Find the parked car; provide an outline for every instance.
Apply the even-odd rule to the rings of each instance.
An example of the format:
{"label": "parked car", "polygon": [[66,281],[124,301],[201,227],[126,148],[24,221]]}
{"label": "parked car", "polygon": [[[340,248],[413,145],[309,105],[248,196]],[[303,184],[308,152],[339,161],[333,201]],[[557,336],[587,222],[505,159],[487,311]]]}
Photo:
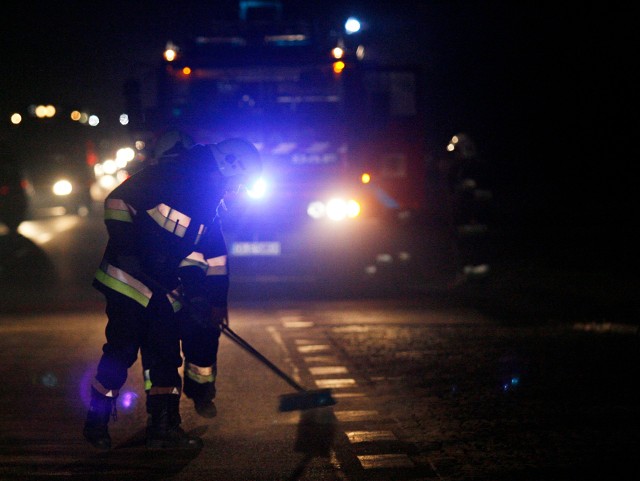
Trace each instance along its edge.
{"label": "parked car", "polygon": [[87,215],[91,210],[93,202],[90,194],[90,190],[93,179],[91,170],[83,161],[75,161],[64,155],[58,154],[50,154],[28,164],[26,175],[28,180],[29,204],[30,215],[35,218],[69,214]]}
{"label": "parked car", "polygon": [[8,230],[12,233],[16,232],[19,226],[28,217],[28,183],[24,172],[20,164],[11,149],[4,145],[0,145],[0,223],[4,224]]}

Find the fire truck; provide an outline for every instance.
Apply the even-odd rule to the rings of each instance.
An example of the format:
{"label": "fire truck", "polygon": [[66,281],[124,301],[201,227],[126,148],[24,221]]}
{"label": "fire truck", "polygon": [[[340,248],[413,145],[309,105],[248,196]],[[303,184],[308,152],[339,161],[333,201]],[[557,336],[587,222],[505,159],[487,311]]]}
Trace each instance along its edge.
{"label": "fire truck", "polygon": [[229,252],[229,265],[234,282],[270,282],[357,289],[377,284],[394,285],[409,280],[415,265],[415,255],[407,245],[407,234],[425,209],[425,146],[419,67],[380,65],[367,61],[366,47],[340,33],[319,33],[312,25],[282,20],[280,2],[241,1],[239,19],[233,24],[224,23],[205,35],[195,36],[181,45],[168,44],[158,76],[156,109],[144,116],[149,131],[180,129],[199,143],[215,143],[231,137],[242,137],[257,145],[265,166],[258,188],[250,187],[241,198],[227,199],[221,217]]}

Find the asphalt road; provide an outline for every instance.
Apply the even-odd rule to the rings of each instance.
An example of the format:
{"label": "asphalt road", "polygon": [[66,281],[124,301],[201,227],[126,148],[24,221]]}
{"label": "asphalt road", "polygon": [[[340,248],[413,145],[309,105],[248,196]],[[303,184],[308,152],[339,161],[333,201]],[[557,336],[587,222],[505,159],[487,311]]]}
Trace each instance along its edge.
{"label": "asphalt road", "polygon": [[[558,480],[635,479],[640,474],[635,460],[640,442],[640,397],[634,384],[640,373],[638,328],[629,294],[633,285],[611,277],[607,286],[593,273],[591,289],[578,289],[572,273],[562,270],[548,271],[545,277],[531,264],[526,276],[516,276],[517,269],[509,269],[510,278],[495,278],[444,290],[426,287],[395,298],[294,300],[289,297],[233,301],[231,315],[234,329],[307,387],[330,387],[338,400],[336,407],[313,410],[305,415],[277,413],[277,396],[292,391],[285,383],[237,347],[224,340],[220,355],[219,417],[210,422],[197,418],[186,401],[182,406],[184,429],[202,435],[206,445],[199,453],[158,456],[143,449],[144,412],[138,396],[131,410],[122,409],[112,431],[117,447],[109,453],[97,453],[79,436],[86,409],[83,393],[101,347],[105,320],[100,299],[86,289],[79,294],[43,291],[39,283],[21,287],[4,282],[0,326],[0,361],[5,380],[0,391],[0,479],[145,480],[149,479],[204,480],[463,480]],[[100,252],[85,253],[74,276],[54,261],[51,276],[71,275],[79,287],[94,267],[90,260]],[[69,247],[91,242],[90,232],[80,223],[58,234]],[[140,397],[139,365],[133,366],[127,387]],[[46,242],[46,253],[67,250]]]}

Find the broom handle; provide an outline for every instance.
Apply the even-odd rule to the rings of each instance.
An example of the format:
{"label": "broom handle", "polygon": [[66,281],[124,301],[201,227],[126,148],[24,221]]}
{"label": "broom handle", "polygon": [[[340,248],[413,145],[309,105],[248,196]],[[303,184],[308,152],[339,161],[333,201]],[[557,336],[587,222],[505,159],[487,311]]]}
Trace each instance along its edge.
{"label": "broom handle", "polygon": [[[306,389],[301,386],[274,364],[231,329],[227,324],[221,324],[221,332],[225,334],[226,336],[255,357],[271,369],[275,373],[295,389],[300,392],[306,392]],[[163,286],[154,279],[149,276],[142,274],[140,276],[142,281],[148,284],[153,289],[158,289],[162,291],[166,294],[170,292],[170,290]],[[188,300],[172,292],[173,297],[178,297],[179,301],[188,306]]]}
{"label": "broom handle", "polygon": [[253,347],[245,340],[236,333],[226,324],[221,324],[221,330],[226,336],[266,365],[281,378],[298,391],[302,392],[307,391],[289,376]]}

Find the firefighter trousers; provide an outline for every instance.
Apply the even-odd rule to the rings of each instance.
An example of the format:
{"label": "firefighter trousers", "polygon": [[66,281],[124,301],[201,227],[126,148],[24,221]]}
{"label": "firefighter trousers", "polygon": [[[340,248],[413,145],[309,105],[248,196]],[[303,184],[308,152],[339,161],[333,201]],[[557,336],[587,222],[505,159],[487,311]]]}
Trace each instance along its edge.
{"label": "firefighter trousers", "polygon": [[107,322],[105,331],[106,339],[96,373],[97,388],[101,391],[118,391],[126,382],[128,370],[136,361],[140,351],[145,385],[145,390],[151,394],[159,394],[181,392],[182,382],[178,369],[182,363],[177,315],[173,311],[170,303],[164,294],[154,294],[147,307],[143,306],[118,292],[105,290]]}

